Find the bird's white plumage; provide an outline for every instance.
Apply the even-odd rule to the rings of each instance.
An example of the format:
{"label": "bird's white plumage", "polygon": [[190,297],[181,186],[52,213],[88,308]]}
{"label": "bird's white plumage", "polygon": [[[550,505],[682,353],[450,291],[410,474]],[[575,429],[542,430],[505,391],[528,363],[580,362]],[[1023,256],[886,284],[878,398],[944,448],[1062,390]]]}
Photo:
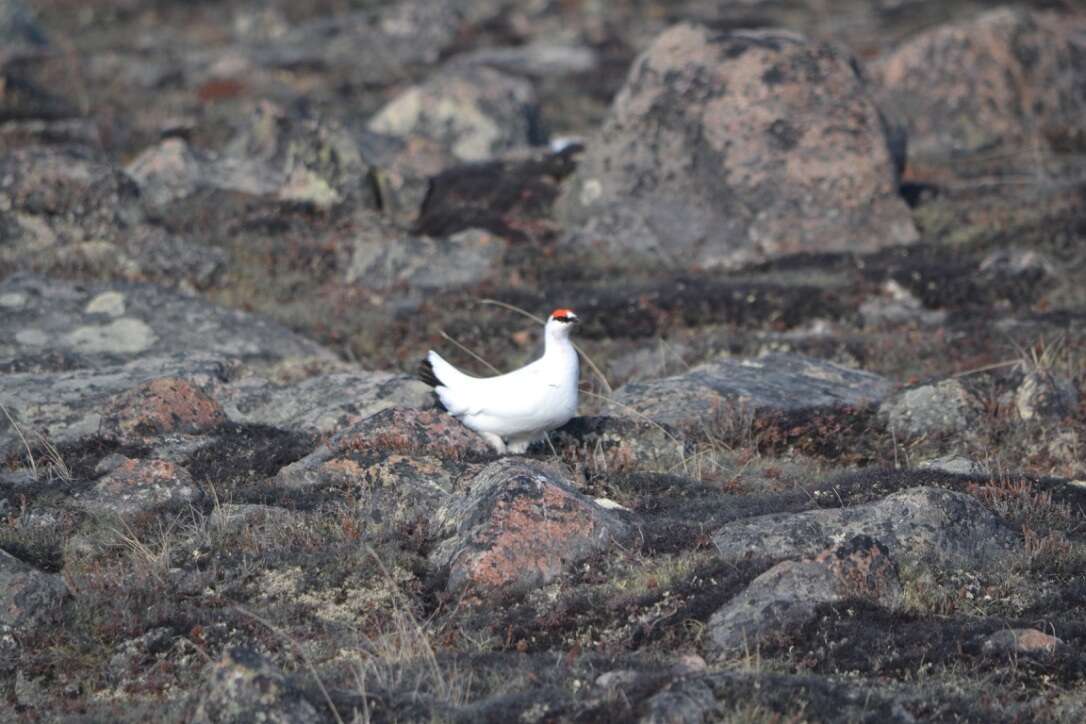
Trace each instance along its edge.
{"label": "bird's white plumage", "polygon": [[464,374],[431,349],[427,358],[439,383],[434,389],[444,407],[468,427],[478,432],[499,452],[523,453],[530,443],[548,431],[560,427],[576,414],[578,399],[579,362],[576,350],[569,338],[570,328],[577,318],[571,311],[559,310],[548,321],[545,327],[545,345],[542,357],[515,371],[494,377],[480,378]]}

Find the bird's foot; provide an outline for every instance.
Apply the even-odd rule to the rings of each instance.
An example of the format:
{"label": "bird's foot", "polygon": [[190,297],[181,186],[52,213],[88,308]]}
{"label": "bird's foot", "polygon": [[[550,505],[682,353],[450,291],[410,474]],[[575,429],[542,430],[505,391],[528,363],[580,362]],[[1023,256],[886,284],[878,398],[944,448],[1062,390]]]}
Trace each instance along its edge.
{"label": "bird's foot", "polygon": [[522,455],[526,453],[530,445],[531,440],[518,440],[518,441],[508,443],[507,448],[509,453],[515,455]]}
{"label": "bird's foot", "polygon": [[485,432],[481,432],[479,433],[488,444],[495,450],[498,455],[504,455],[507,451],[507,447],[504,440],[497,434]]}

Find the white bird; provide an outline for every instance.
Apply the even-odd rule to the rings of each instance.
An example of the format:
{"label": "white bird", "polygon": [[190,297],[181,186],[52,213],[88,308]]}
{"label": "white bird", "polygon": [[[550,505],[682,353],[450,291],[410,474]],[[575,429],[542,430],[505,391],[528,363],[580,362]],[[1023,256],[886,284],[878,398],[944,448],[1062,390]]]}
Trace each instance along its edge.
{"label": "white bird", "polygon": [[434,388],[439,399],[447,411],[481,436],[499,453],[523,454],[531,443],[550,431],[562,426],[577,413],[578,397],[579,357],[570,339],[571,328],[579,321],[572,309],[557,309],[550,316],[544,328],[544,352],[540,358],[522,368],[499,376],[480,378],[463,373],[432,350],[420,365],[418,377]]}

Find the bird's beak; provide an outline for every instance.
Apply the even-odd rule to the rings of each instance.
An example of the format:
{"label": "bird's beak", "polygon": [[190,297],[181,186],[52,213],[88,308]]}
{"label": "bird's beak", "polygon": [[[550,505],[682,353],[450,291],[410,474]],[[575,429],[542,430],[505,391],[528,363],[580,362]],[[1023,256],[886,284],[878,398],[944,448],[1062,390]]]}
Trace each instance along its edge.
{"label": "bird's beak", "polygon": [[571,314],[569,318],[572,324],[579,325],[580,321],[579,317],[572,315]]}

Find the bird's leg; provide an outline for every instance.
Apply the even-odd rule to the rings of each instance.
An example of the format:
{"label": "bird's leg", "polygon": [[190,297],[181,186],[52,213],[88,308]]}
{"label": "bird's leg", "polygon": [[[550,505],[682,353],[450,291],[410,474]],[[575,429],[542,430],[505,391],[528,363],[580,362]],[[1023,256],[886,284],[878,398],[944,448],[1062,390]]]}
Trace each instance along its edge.
{"label": "bird's leg", "polygon": [[494,433],[484,432],[478,432],[488,444],[495,449],[498,455],[504,455],[507,451],[506,445],[503,439],[498,435]]}
{"label": "bird's leg", "polygon": [[522,455],[526,453],[531,441],[526,439],[521,439],[510,443],[508,446],[509,454]]}

